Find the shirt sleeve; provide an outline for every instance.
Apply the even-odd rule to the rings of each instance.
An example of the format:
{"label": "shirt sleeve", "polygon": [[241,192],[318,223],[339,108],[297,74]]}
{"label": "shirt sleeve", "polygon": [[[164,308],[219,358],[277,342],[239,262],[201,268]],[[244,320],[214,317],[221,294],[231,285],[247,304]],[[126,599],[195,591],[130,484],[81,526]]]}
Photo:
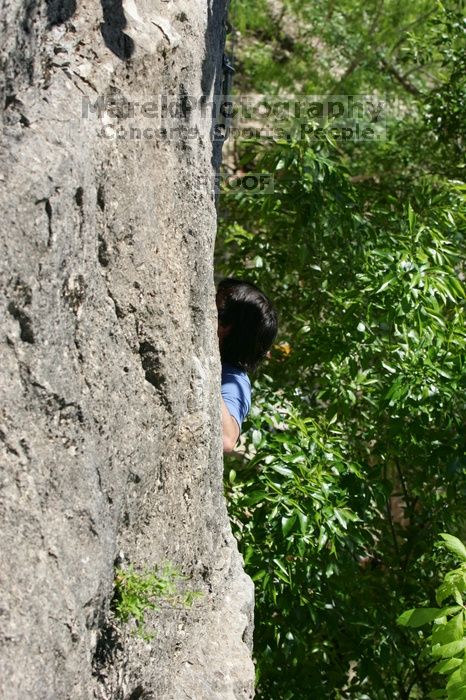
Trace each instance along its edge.
{"label": "shirt sleeve", "polygon": [[221,391],[222,397],[229,412],[237,422],[240,428],[251,407],[251,387],[249,379],[245,373],[232,367],[222,367],[222,382]]}

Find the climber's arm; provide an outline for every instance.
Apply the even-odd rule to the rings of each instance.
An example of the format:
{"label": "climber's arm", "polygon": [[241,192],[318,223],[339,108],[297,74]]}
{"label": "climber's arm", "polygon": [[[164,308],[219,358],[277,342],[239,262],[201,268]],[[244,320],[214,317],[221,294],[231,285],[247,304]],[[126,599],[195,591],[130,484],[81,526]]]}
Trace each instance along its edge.
{"label": "climber's arm", "polygon": [[240,428],[235,418],[230,413],[222,397],[221,402],[222,428],[223,430],[223,449],[224,453],[229,453],[233,451],[240,434]]}

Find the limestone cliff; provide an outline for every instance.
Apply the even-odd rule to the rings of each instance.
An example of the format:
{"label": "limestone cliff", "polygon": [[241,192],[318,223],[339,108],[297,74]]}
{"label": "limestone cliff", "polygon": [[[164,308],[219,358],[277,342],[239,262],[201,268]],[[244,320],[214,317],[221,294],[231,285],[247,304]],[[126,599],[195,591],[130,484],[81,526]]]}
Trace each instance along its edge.
{"label": "limestone cliff", "polygon": [[[211,183],[220,152],[213,141],[209,99],[220,90],[225,14],[225,0],[100,0],[0,0],[0,53],[3,133],[0,152],[1,268],[1,420],[2,470],[0,489],[2,545],[0,612],[1,664],[0,696],[5,700],[56,700],[96,698],[174,700],[231,700],[252,697],[252,666],[249,647],[253,592],[232,539],[222,492],[222,460],[219,430],[219,372],[212,264],[216,217]],[[190,609],[167,607],[147,619],[157,637],[149,644],[124,632],[110,634],[107,622],[116,561],[119,555],[139,568],[169,561],[189,577],[189,587],[203,594]],[[165,122],[160,125],[161,96],[167,96]]]}

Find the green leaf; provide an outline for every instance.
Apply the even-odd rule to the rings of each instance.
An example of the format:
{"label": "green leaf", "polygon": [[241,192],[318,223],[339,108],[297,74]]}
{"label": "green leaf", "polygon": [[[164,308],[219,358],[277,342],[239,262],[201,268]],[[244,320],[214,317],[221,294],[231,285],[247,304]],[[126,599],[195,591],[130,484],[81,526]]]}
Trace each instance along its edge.
{"label": "green leaf", "polygon": [[290,583],[289,575],[287,570],[286,568],[280,560],[276,558],[273,559],[273,560],[277,568],[275,570],[275,574],[282,580],[287,583]]}
{"label": "green leaf", "polygon": [[437,673],[444,674],[448,673],[461,665],[463,661],[461,658],[454,657],[440,662],[434,666],[433,671]]}
{"label": "green leaf", "polygon": [[463,683],[459,683],[457,687],[453,688],[448,688],[448,700],[466,700],[466,687]]}
{"label": "green leaf", "polygon": [[463,634],[462,625],[462,613],[461,613],[448,622],[442,622],[446,618],[441,618],[438,624],[434,626],[432,637],[432,645],[444,645],[462,638]]}
{"label": "green leaf", "polygon": [[463,700],[463,698],[466,698],[466,684],[461,674],[459,668],[458,670],[453,671],[448,681],[446,686],[449,700],[451,698],[453,698],[456,700]]}
{"label": "green leaf", "polygon": [[466,548],[462,542],[457,538],[451,535],[444,533],[440,534],[445,543],[445,547],[463,561],[466,561]]}
{"label": "green leaf", "polygon": [[421,608],[417,609],[412,609],[404,612],[397,620],[398,624],[409,627],[419,627],[442,617],[445,613],[440,608]]}
{"label": "green leaf", "polygon": [[259,581],[265,577],[266,573],[267,572],[263,569],[261,569],[253,575],[252,576],[252,580],[255,582]]}
{"label": "green leaf", "polygon": [[279,464],[274,463],[269,466],[273,469],[273,470],[284,476],[290,477],[293,476],[293,471],[290,469]]}
{"label": "green leaf", "polygon": [[385,277],[381,285],[374,294],[378,294],[385,290],[396,278],[396,276],[392,275],[390,275]]}
{"label": "green leaf", "polygon": [[252,440],[254,447],[258,447],[261,442],[262,438],[262,434],[260,430],[256,429],[252,431]]}
{"label": "green leaf", "polygon": [[458,605],[462,605],[462,600],[460,592],[458,586],[458,582],[454,580],[450,580],[446,578],[439,588],[437,590],[436,595],[436,599],[439,605],[446,599],[450,597],[454,597]]}
{"label": "green leaf", "polygon": [[300,524],[300,528],[302,535],[306,534],[308,527],[308,516],[303,513],[302,511],[298,511],[298,516]]}
{"label": "green leaf", "polygon": [[263,490],[258,490],[260,491],[255,491],[247,495],[243,500],[243,505],[248,506],[254,505],[262,501],[267,499],[268,493]]}
{"label": "green leaf", "polygon": [[288,534],[289,534],[296,522],[297,518],[296,514],[291,515],[293,516],[287,517],[282,517],[281,522],[282,531],[285,538]]}
{"label": "green leaf", "polygon": [[411,232],[413,231],[414,227],[415,219],[415,215],[411,205],[410,203],[408,206],[408,218],[409,228]]}
{"label": "green leaf", "polygon": [[437,657],[445,658],[449,658],[454,656],[462,651],[466,648],[466,638],[461,639],[444,645],[435,645],[432,649],[432,656]]}
{"label": "green leaf", "polygon": [[342,511],[338,510],[340,509],[335,509],[334,512],[336,518],[344,529],[346,530],[347,528],[347,521],[343,516]]}

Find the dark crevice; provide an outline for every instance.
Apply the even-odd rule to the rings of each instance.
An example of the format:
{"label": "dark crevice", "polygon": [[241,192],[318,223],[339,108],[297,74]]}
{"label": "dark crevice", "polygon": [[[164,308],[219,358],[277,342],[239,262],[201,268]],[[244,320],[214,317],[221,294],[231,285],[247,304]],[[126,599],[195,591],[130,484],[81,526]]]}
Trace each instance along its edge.
{"label": "dark crevice", "polygon": [[24,438],[21,438],[19,442],[20,445],[25,455],[29,460],[30,458],[30,449],[28,444]]}
{"label": "dark crevice", "polygon": [[53,239],[52,218],[52,207],[49,199],[45,199],[45,211],[47,215],[48,219],[48,234],[47,247],[50,247],[52,243]]}
{"label": "dark crevice", "polygon": [[20,329],[20,337],[22,341],[32,344],[34,344],[34,335],[32,321],[29,315],[13,301],[8,304],[8,311],[13,318],[19,323]]}
{"label": "dark crevice", "polygon": [[111,665],[115,662],[117,655],[123,651],[123,646],[120,633],[117,627],[110,622],[106,622],[101,627],[99,631],[98,638],[92,661],[93,675],[99,679],[106,666]]}
{"label": "dark crevice", "polygon": [[75,195],[75,199],[76,203],[81,210],[83,206],[83,189],[80,185],[76,190]]}
{"label": "dark crevice", "polygon": [[[45,211],[48,221],[48,230],[47,247],[51,247],[53,240],[53,229],[52,225],[53,211],[51,203],[49,198],[45,198],[43,199],[39,199],[35,201],[36,206],[43,203]],[[59,187],[55,188],[55,192],[59,192]]]}
{"label": "dark crevice", "polygon": [[72,17],[76,10],[76,0],[46,0],[47,8],[47,19],[49,28],[58,25],[62,24]]}
{"label": "dark crevice", "polygon": [[104,211],[105,207],[105,202],[104,189],[102,185],[99,185],[98,189],[97,190],[97,204],[101,210],[102,211]]}
{"label": "dark crevice", "polygon": [[123,9],[122,0],[101,0],[104,21],[101,25],[101,33],[107,47],[119,58],[123,60],[128,60],[134,52],[135,46],[133,40],[127,35],[123,31],[127,24]]}
{"label": "dark crevice", "polygon": [[17,450],[7,442],[6,436],[4,432],[0,429],[0,441],[2,441],[5,446],[7,453],[9,453],[13,454],[17,457],[19,457],[19,454]]}
{"label": "dark crevice", "polygon": [[102,267],[106,267],[109,265],[110,259],[108,251],[108,246],[106,241],[100,233],[98,236],[98,260]]}
{"label": "dark crevice", "polygon": [[161,388],[162,378],[160,374],[160,362],[157,349],[150,343],[145,341],[139,344],[139,352],[141,359],[142,366],[145,372],[146,380],[150,382],[158,390]]}
{"label": "dark crevice", "polygon": [[139,344],[139,353],[146,380],[155,388],[162,404],[166,407],[170,409],[170,403],[167,396],[167,391],[166,380],[162,371],[160,358],[158,349],[152,343],[144,341]]}
{"label": "dark crevice", "polygon": [[112,301],[114,305],[116,315],[118,319],[122,319],[125,318],[125,313],[116,300],[110,290],[107,290],[108,295],[109,297]]}
{"label": "dark crevice", "polygon": [[180,105],[181,112],[184,118],[188,119],[192,110],[192,105],[190,101],[188,93],[185,86],[181,84],[179,89]]}
{"label": "dark crevice", "polygon": [[126,696],[125,700],[149,700],[153,697],[151,693],[149,693],[145,690],[143,686],[139,685],[128,695]]}
{"label": "dark crevice", "polygon": [[82,237],[84,225],[84,209],[83,205],[84,197],[84,189],[80,186],[76,189],[74,198],[79,210],[79,233],[80,237]]}
{"label": "dark crevice", "polygon": [[18,105],[22,105],[22,103],[18,100],[16,95],[12,93],[5,95],[4,110],[6,110],[12,105],[16,106]]}
{"label": "dark crevice", "polygon": [[[108,245],[103,232],[99,232],[98,235],[98,249],[97,247],[98,261],[102,267],[107,267],[110,262],[110,257],[109,252]],[[103,185],[99,185],[97,189],[96,200],[97,205],[101,212],[105,212],[105,191]],[[101,225],[101,226],[104,231],[104,225]]]}
{"label": "dark crevice", "polygon": [[[206,97],[212,93],[218,96],[221,90],[222,76],[221,66],[225,43],[226,23],[226,15],[227,9],[223,0],[213,0],[208,6],[208,13],[207,30],[205,34],[205,50],[202,68],[201,85],[201,94]],[[214,133],[214,141],[211,161],[215,172],[218,172],[220,167],[223,136],[218,136]]]}

